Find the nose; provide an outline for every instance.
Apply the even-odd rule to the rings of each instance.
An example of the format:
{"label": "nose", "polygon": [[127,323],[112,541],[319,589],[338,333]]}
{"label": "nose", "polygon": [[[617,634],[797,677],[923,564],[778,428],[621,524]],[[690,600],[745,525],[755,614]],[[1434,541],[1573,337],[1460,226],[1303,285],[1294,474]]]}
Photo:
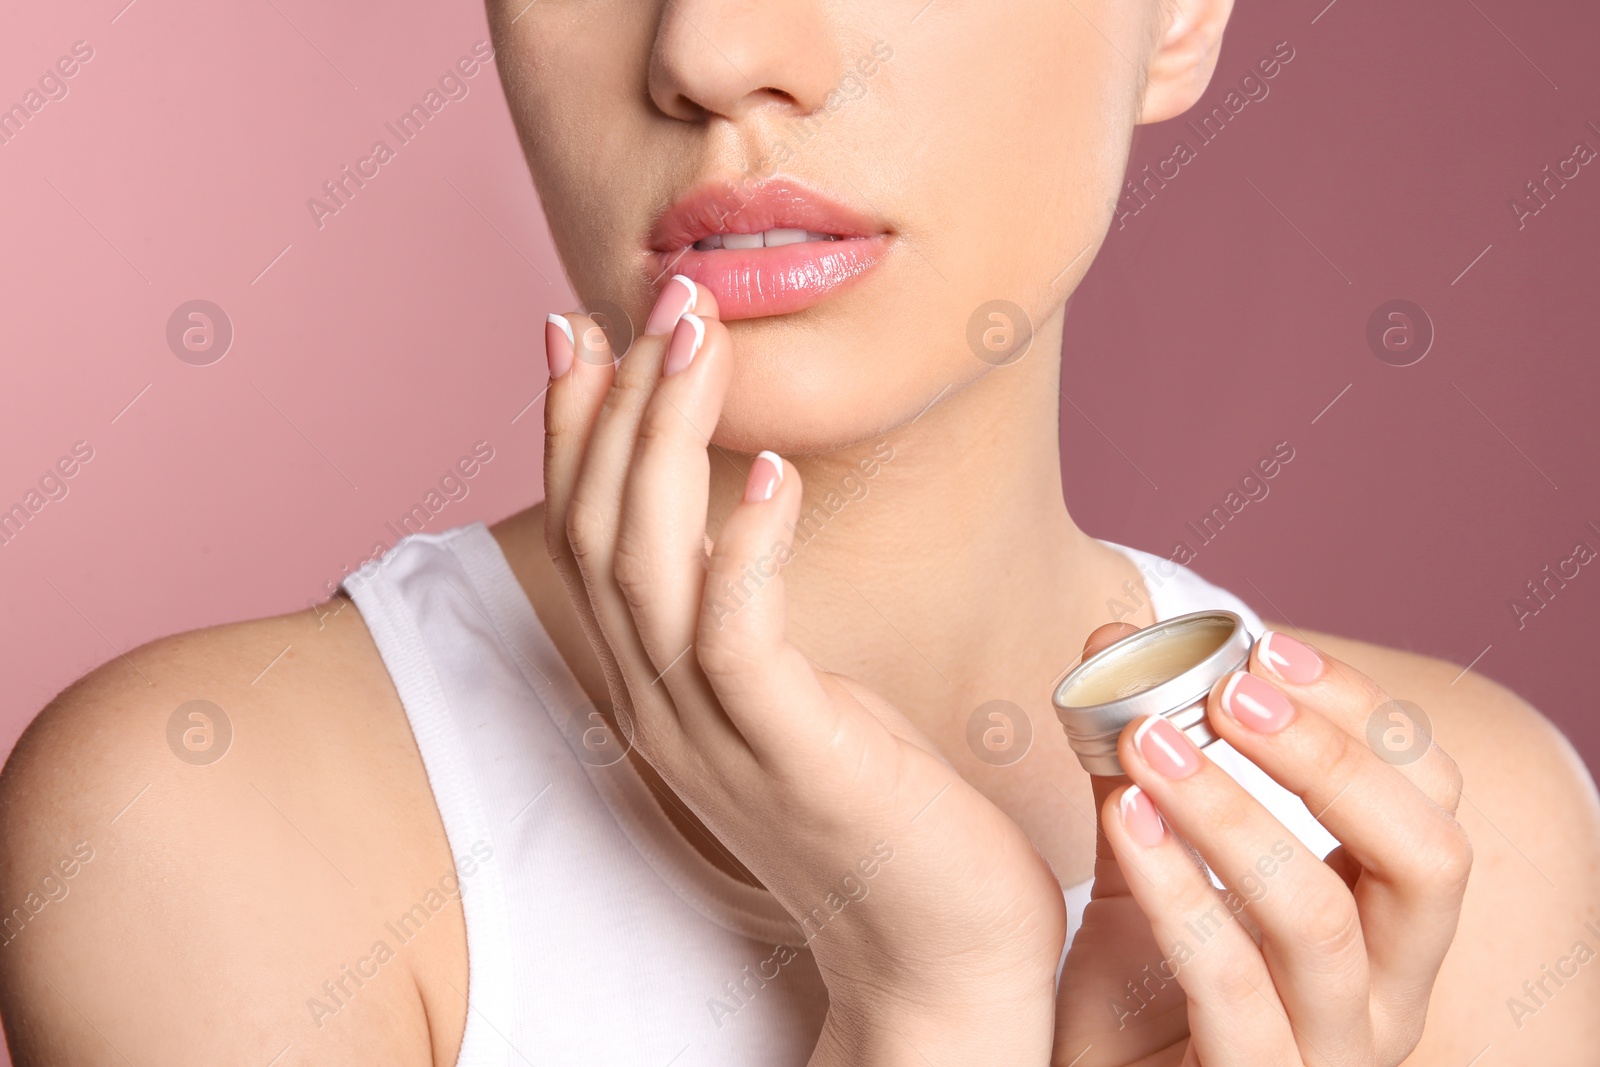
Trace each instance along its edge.
{"label": "nose", "polygon": [[759,107],[778,107],[803,115],[819,110],[841,77],[842,47],[818,0],[665,0],[652,53],[649,74],[649,93],[656,106],[668,116],[691,122],[714,116],[736,121]]}

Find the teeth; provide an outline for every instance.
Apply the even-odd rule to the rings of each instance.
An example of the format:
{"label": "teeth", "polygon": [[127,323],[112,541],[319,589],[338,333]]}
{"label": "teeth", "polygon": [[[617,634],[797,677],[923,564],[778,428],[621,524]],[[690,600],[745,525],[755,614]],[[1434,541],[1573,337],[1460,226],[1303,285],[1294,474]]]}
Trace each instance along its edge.
{"label": "teeth", "polygon": [[753,234],[737,234],[733,233],[712,235],[696,243],[693,247],[697,250],[706,251],[722,248],[738,250],[766,247],[778,247],[791,244],[824,241],[835,241],[840,239],[834,235],[797,229],[781,228]]}
{"label": "teeth", "polygon": [[804,243],[808,238],[807,231],[796,229],[774,229],[765,232],[762,236],[766,247],[774,247],[797,243]]}

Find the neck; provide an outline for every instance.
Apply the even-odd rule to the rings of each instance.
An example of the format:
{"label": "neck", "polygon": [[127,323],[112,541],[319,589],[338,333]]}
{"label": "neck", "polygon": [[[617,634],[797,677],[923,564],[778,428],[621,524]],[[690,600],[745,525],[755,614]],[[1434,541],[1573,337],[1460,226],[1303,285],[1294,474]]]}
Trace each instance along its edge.
{"label": "neck", "polygon": [[[790,638],[821,667],[857,678],[897,706],[931,736],[947,735],[972,709],[989,700],[1005,699],[1049,717],[1050,685],[1078,655],[1088,631],[1110,620],[1105,604],[1136,571],[1126,559],[1077,529],[1063,500],[1059,438],[1059,361],[1063,315],[1058,311],[1019,362],[990,371],[874,441],[821,456],[785,457],[804,478],[804,504],[795,528],[794,555],[784,569]],[[713,536],[742,489],[744,462],[712,463]],[[739,591],[726,589],[722,594],[734,606]],[[1144,608],[1133,623],[1153,621]]]}

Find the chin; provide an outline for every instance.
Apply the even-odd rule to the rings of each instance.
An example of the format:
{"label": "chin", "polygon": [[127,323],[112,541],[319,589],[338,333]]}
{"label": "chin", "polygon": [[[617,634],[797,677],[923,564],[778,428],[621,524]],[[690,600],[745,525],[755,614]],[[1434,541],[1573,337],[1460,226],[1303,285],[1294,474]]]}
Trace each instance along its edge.
{"label": "chin", "polygon": [[753,454],[766,448],[787,457],[827,454],[867,446],[917,415],[941,386],[932,383],[924,390],[919,377],[890,373],[893,369],[833,344],[792,336],[785,343],[765,344],[740,337],[747,332],[735,323],[735,371],[712,444],[736,453]]}
{"label": "chin", "polygon": [[845,381],[843,375],[816,373],[799,377],[767,372],[760,360],[740,359],[719,423],[711,439],[714,446],[747,456],[766,449],[788,458],[833,453],[875,441],[901,420],[890,417],[886,404],[870,398],[859,381]]}
{"label": "chin", "polygon": [[866,447],[883,438],[893,424],[886,424],[878,412],[864,411],[856,419],[832,419],[823,424],[804,418],[802,405],[787,412],[768,401],[746,411],[733,409],[718,427],[712,438],[715,447],[740,455],[752,455],[763,450],[770,450],[786,458],[833,454]]}
{"label": "chin", "polygon": [[961,326],[945,310],[898,286],[892,263],[884,273],[797,314],[730,321],[735,369],[722,417],[711,441],[717,446],[748,455],[766,448],[785,456],[817,455],[867,446],[919,416],[942,391],[945,398],[985,370],[966,348]]}

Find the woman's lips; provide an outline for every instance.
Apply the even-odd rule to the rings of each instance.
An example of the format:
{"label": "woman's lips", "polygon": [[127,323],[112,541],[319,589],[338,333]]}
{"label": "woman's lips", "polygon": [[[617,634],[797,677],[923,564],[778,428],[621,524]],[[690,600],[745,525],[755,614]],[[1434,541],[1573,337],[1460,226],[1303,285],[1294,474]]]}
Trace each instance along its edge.
{"label": "woman's lips", "polygon": [[720,318],[727,320],[789,314],[814,305],[871,269],[881,259],[889,244],[888,235],[831,240],[747,249],[682,250],[672,253],[652,252],[659,276],[680,273],[707,287],[717,298]]}
{"label": "woman's lips", "polygon": [[777,180],[742,189],[726,182],[703,185],[678,201],[659,221],[650,234],[650,255],[657,281],[673,273],[682,273],[711,290],[718,299],[720,317],[730,320],[792,313],[813,305],[865,274],[884,257],[893,238],[884,224],[793,182]]}

